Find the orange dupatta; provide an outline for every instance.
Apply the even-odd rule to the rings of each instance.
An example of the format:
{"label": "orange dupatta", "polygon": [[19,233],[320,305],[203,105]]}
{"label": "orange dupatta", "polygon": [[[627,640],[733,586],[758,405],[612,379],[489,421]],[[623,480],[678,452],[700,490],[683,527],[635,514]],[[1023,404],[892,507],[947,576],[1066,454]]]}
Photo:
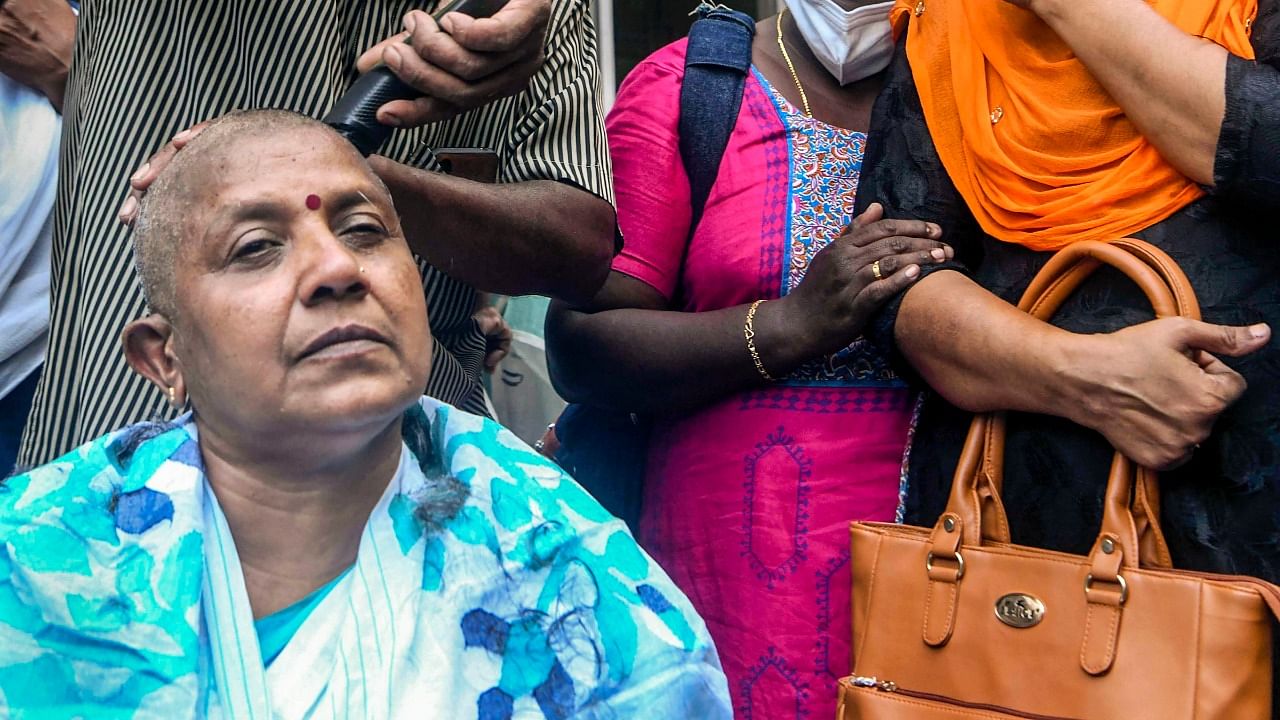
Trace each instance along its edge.
{"label": "orange dupatta", "polygon": [[[1203,189],[1169,165],[1134,126],[1063,41],[1033,13],[1000,0],[897,0],[890,17],[899,36],[907,23],[907,52],[931,137],[948,174],[984,231],[998,239],[1040,250],[1056,250],[1076,240],[1106,240],[1126,236],[1166,218],[1202,195]],[[1146,0],[1156,11],[1187,33],[1212,40],[1238,56],[1254,58],[1247,30],[1257,10],[1257,0]]]}

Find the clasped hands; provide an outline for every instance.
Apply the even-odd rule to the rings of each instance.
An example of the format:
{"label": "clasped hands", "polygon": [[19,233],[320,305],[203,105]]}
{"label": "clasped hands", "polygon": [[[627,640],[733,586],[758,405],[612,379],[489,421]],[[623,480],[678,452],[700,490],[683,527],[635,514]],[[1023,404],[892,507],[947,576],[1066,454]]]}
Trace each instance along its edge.
{"label": "clasped hands", "polygon": [[914,219],[884,219],[882,205],[874,203],[855,219],[846,231],[814,255],[801,282],[789,293],[767,305],[780,315],[781,325],[791,335],[786,344],[805,347],[808,357],[822,357],[840,350],[861,336],[868,321],[879,307],[914,283],[921,275],[921,267],[941,263],[953,256],[953,250],[941,241],[942,231],[936,224]]}

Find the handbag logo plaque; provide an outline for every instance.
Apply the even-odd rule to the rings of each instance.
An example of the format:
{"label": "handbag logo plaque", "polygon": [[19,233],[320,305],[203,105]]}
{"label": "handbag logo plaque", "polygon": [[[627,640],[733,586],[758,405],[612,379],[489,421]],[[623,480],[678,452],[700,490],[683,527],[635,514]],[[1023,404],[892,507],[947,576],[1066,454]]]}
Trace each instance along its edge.
{"label": "handbag logo plaque", "polygon": [[1042,620],[1045,613],[1045,606],[1043,602],[1032,595],[1020,593],[1011,593],[1001,597],[996,601],[995,608],[996,617],[1003,623],[1014,628],[1023,629],[1037,626]]}

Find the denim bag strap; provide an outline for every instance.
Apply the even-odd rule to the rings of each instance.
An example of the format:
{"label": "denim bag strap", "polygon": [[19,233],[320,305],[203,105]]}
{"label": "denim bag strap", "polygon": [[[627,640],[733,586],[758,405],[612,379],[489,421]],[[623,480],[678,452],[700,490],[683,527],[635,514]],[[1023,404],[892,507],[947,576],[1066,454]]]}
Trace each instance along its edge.
{"label": "denim bag strap", "polygon": [[696,11],[699,17],[693,24],[689,33],[684,76],[680,93],[679,149],[690,182],[692,214],[689,235],[696,229],[717,176],[722,158],[740,111],[747,73],[751,65],[751,52],[756,23],[749,15],[704,1]]}
{"label": "denim bag strap", "polygon": [[[691,185],[692,217],[690,236],[700,218],[740,110],[746,76],[751,64],[751,46],[755,28],[754,21],[745,14],[704,1],[690,31],[684,79],[681,87],[679,128],[681,156]],[[640,516],[651,423],[649,417],[581,404],[569,404],[555,425],[560,447],[554,459],[608,510],[635,530]]]}

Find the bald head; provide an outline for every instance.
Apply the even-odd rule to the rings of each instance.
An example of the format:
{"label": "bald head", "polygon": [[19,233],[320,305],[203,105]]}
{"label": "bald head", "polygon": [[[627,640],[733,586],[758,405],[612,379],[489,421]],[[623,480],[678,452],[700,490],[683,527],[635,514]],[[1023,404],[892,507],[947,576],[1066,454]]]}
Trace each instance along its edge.
{"label": "bald head", "polygon": [[421,276],[402,231],[390,194],[352,146],[323,125],[289,113],[258,111],[233,114],[211,124],[165,162],[141,209],[134,250],[153,313],[130,322],[120,336],[128,364],[178,404],[188,398],[204,439],[218,437],[235,457],[262,456],[299,462],[326,443],[337,456],[370,446],[372,435],[399,440],[398,418],[420,397],[430,372],[432,343]]}
{"label": "bald head", "polygon": [[148,189],[141,202],[132,237],[135,261],[147,303],[151,311],[176,320],[175,269],[185,239],[201,229],[192,225],[193,210],[211,199],[210,193],[218,192],[220,176],[228,164],[256,162],[255,158],[243,149],[251,143],[304,133],[315,134],[332,142],[355,161],[364,164],[363,158],[346,140],[321,122],[287,110],[267,109],[234,111],[214,121],[177,153]]}

